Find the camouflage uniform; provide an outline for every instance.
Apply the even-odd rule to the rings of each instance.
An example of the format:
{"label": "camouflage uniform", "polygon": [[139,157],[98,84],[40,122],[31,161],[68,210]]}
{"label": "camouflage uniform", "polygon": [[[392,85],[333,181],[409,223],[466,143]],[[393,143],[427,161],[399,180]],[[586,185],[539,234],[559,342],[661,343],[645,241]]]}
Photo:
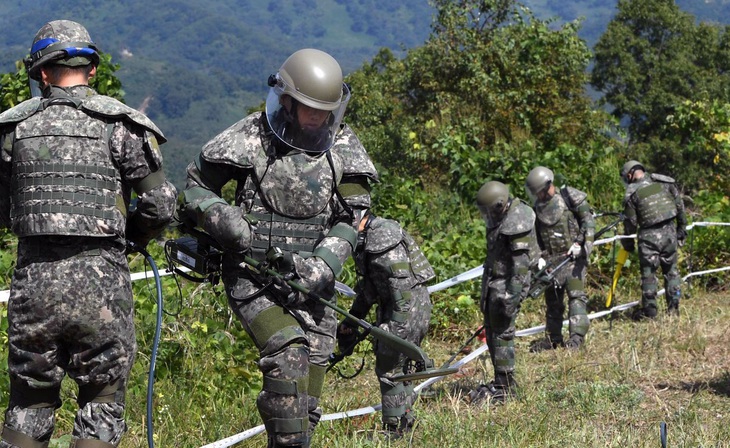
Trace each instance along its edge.
{"label": "camouflage uniform", "polygon": [[[656,271],[660,266],[664,274],[667,309],[669,312],[678,310],[681,293],[681,279],[677,265],[678,231],[681,235],[680,240],[684,240],[686,221],[684,205],[674,180],[670,177],[658,174],[645,173],[642,177],[627,185],[624,201],[624,234],[632,234],[638,231],[639,260],[641,272],[641,285],[642,291],[641,308],[634,317],[655,317],[657,313],[657,284]],[[622,246],[629,252],[634,251],[634,240],[621,239]]]}
{"label": "camouflage uniform", "polygon": [[[357,234],[354,226],[362,212],[370,206],[369,179],[377,179],[377,173],[363,146],[349,127],[344,124],[329,152],[316,155],[290,150],[268,130],[265,114],[254,113],[230,127],[205,145],[198,159],[189,165],[187,186],[184,194],[186,214],[215,238],[225,249],[222,277],[231,307],[259,350],[259,367],[263,375],[263,387],[257,399],[257,405],[269,436],[269,446],[308,446],[310,437],[321,415],[319,404],[328,359],[334,348],[337,320],[333,310],[315,301],[296,296],[241,263],[250,243],[251,257],[264,261],[269,248],[277,247],[292,255],[296,282],[327,298],[334,298],[334,280],[356,244]],[[230,180],[236,181],[235,206],[228,205],[221,197],[221,188]]]}
{"label": "camouflage uniform", "polygon": [[482,279],[481,309],[484,314],[484,323],[488,345],[495,375],[493,387],[513,393],[516,386],[514,378],[515,354],[514,348],[515,322],[522,301],[527,295],[530,285],[532,260],[536,259],[539,251],[535,233],[535,213],[529,206],[514,197],[500,220],[487,219],[487,252]]}
{"label": "camouflage uniform", "polygon": [[584,281],[588,263],[588,257],[592,249],[595,230],[595,224],[585,193],[571,187],[563,187],[550,198],[538,199],[535,203],[537,238],[543,257],[549,265],[556,265],[564,260],[569,249],[575,242],[581,246],[581,253],[555,274],[554,283],[545,290],[546,316],[546,331],[550,343],[554,345],[563,345],[562,329],[565,307],[563,297],[566,290],[568,297],[569,332],[569,344],[573,344],[576,348],[581,345],[588,331],[590,323],[587,314],[587,298],[584,288]]}
{"label": "camouflage uniform", "polygon": [[[165,178],[157,140],[164,143],[164,136],[146,116],[109,97],[98,95],[86,84],[73,87],[47,87],[42,98],[33,98],[0,115],[0,145],[3,151],[0,166],[0,223],[18,235],[18,261],[12,280],[8,310],[10,396],[1,446],[45,446],[54,431],[54,410],[61,405],[59,394],[63,376],[67,374],[79,384],[78,407],[73,433],[77,446],[117,446],[125,430],[124,402],[127,379],[136,354],[131,283],[125,251],[127,239],[143,246],[166,227],[174,213],[177,191]],[[132,189],[140,196],[135,211],[128,212]]]}
{"label": "camouflage uniform", "polygon": [[[365,318],[373,305],[377,304],[377,316],[376,323],[379,327],[419,346],[428,330],[432,306],[425,283],[435,277],[434,271],[423,253],[413,239],[396,221],[372,216],[360,234],[361,242],[355,256],[356,266],[361,277],[355,289],[357,294],[349,312],[358,318]],[[375,349],[376,362],[375,372],[379,379],[382,401],[382,416],[385,427],[400,430],[411,427],[414,419],[410,409],[416,398],[412,383],[390,381],[386,377],[409,372],[405,356],[385,345],[376,342]]]}

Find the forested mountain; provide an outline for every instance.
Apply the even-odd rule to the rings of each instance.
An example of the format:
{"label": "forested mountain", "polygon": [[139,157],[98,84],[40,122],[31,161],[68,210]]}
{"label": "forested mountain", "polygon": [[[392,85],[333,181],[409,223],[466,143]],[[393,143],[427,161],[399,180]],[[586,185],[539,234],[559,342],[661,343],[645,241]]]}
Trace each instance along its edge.
{"label": "forested mountain", "polygon": [[[388,47],[398,56],[405,49],[421,45],[429,36],[433,9],[428,0],[294,0],[287,2],[255,0],[158,0],[153,2],[137,0],[94,2],[90,0],[67,0],[50,4],[40,0],[8,0],[0,3],[0,69],[2,73],[16,70],[13,63],[27,53],[33,34],[48,20],[66,18],[84,23],[102,50],[109,53],[121,67],[117,74],[124,86],[127,104],[144,110],[164,130],[170,142],[165,146],[168,172],[178,186],[182,183],[184,167],[205,141],[246,114],[247,110],[260,104],[265,94],[267,76],[275,71],[288,54],[300,48],[310,46],[328,51],[339,60],[346,72],[355,70],[375,56],[380,48]],[[615,11],[615,1],[583,0],[529,0],[524,2],[540,19],[554,18],[557,24],[583,17],[580,35],[592,47]],[[722,20],[730,17],[730,0],[679,0],[678,5],[702,20]]]}

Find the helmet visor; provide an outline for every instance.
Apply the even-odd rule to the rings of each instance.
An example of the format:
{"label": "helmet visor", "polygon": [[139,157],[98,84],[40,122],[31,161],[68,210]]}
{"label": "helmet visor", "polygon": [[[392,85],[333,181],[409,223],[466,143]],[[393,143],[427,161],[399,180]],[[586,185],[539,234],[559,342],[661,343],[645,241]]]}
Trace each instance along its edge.
{"label": "helmet visor", "polygon": [[305,104],[285,93],[282,83],[278,83],[270,88],[266,102],[266,116],[270,127],[278,139],[294,149],[306,152],[323,153],[330,149],[342,122],[347,104],[350,97],[350,91],[346,84],[343,84],[343,90],[342,99],[337,107],[327,110],[315,108]]}

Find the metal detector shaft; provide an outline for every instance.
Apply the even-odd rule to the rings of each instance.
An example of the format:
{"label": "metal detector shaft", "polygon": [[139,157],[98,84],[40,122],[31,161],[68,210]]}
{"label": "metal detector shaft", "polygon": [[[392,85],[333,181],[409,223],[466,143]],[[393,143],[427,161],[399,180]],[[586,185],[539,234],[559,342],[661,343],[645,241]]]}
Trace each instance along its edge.
{"label": "metal detector shaft", "polygon": [[[563,268],[568,262],[572,261],[572,257],[568,256],[555,267],[546,267],[542,270],[536,274],[536,280],[538,284],[529,290],[528,295],[529,297],[536,298],[548,287],[559,270]],[[548,270],[549,269],[551,270],[546,276],[541,275]]]}
{"label": "metal detector shaft", "polygon": [[[356,317],[347,311],[323,297],[311,291],[302,285],[292,280],[285,279],[283,275],[272,269],[264,268],[262,272],[277,278],[293,289],[304,294],[341,314],[368,332],[377,340],[385,344],[391,348],[401,353],[410,359],[417,362],[422,362],[427,369],[433,367],[433,362],[420,347],[410,342],[377,327],[362,319]],[[244,256],[244,262],[253,268],[261,271],[260,264],[258,261],[248,256]]]}

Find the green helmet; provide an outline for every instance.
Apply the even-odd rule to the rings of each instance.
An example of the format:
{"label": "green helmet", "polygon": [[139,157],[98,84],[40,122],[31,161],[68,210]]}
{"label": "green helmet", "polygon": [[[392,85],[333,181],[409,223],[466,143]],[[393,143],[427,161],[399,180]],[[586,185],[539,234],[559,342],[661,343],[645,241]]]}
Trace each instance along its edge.
{"label": "green helmet", "polygon": [[483,215],[493,221],[498,221],[501,217],[509,201],[509,188],[504,184],[497,181],[488,181],[480,188],[477,194],[477,205]]}
{"label": "green helmet", "polygon": [[[271,88],[266,103],[266,114],[269,125],[280,140],[292,147],[308,152],[324,152],[330,148],[341,123],[350,94],[349,88],[343,82],[342,70],[336,60],[329,54],[319,50],[310,48],[297,51],[287,58],[275,75],[270,75],[268,84]],[[297,110],[301,105],[321,111],[328,111],[327,117],[318,129],[305,128],[298,120]],[[284,96],[288,96],[294,101],[288,101]]]}
{"label": "green helmet", "polygon": [[86,28],[79,23],[67,20],[57,20],[46,23],[36,34],[30,52],[30,56],[23,60],[30,78],[36,81],[40,81],[40,68],[44,65],[50,63],[74,67],[79,66],[85,66],[90,64],[99,65],[99,59],[98,48],[92,41]]}
{"label": "green helmet", "polygon": [[628,176],[632,173],[637,169],[645,170],[644,166],[639,162],[635,160],[630,160],[624,164],[620,172],[620,176],[625,183],[628,183]]}
{"label": "green helmet", "polygon": [[526,192],[534,204],[539,194],[550,187],[554,181],[554,174],[552,170],[542,166],[539,166],[532,169],[529,173],[526,179],[525,186]]}

